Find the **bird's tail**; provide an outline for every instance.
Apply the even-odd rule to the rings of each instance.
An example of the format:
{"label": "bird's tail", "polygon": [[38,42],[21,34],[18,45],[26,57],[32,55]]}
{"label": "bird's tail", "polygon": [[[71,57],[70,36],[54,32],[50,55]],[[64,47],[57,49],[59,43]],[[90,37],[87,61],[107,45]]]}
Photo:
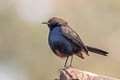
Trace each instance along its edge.
{"label": "bird's tail", "polygon": [[103,55],[106,56],[108,56],[106,55],[110,53],[107,52],[93,47],[87,46],[86,46],[88,50],[88,51],[93,52],[97,54]]}

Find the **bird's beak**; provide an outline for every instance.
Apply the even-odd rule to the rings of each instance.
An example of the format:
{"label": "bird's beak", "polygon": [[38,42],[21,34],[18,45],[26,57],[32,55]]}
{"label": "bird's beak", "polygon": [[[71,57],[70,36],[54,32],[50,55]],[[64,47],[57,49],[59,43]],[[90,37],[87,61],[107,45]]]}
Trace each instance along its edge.
{"label": "bird's beak", "polygon": [[42,24],[49,24],[49,22],[42,22]]}

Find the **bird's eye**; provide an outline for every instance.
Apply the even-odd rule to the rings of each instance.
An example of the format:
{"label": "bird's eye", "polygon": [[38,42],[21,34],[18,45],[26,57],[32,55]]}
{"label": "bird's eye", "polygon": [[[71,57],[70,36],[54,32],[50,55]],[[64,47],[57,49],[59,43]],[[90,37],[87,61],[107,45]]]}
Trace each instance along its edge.
{"label": "bird's eye", "polygon": [[58,23],[54,21],[54,22],[49,23],[52,25],[50,26],[54,26],[54,27],[58,25]]}

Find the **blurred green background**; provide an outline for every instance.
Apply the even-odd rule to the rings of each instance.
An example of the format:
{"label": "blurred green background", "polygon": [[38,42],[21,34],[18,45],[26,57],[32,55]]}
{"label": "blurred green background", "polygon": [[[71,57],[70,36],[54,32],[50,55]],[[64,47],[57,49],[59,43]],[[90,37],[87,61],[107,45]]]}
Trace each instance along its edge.
{"label": "blurred green background", "polygon": [[42,25],[41,22],[48,21],[48,19],[54,16],[59,17],[65,19],[74,30],[78,32],[85,44],[97,47],[105,50],[109,52],[109,56],[106,57],[91,53],[89,57],[85,55],[85,59],[83,60],[78,57],[74,56],[73,65],[74,67],[79,69],[84,70],[95,73],[113,77],[118,78],[120,78],[120,43],[120,0],[0,0],[0,80],[53,80],[58,74],[58,69],[64,68],[63,67],[65,59],[62,59],[54,55],[52,51],[50,49],[48,45],[48,36],[49,30],[47,26],[46,25]]}

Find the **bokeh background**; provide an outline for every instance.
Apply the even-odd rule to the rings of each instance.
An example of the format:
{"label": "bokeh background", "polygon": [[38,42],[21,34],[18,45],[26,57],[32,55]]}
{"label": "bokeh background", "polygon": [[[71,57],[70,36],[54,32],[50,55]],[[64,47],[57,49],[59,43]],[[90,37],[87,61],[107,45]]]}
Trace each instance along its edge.
{"label": "bokeh background", "polygon": [[120,78],[120,0],[0,0],[0,80],[53,80],[58,74],[58,69],[64,68],[63,67],[65,59],[62,59],[54,55],[50,49],[48,45],[48,36],[49,30],[47,26],[48,25],[42,25],[41,22],[48,21],[48,19],[54,16],[62,18],[66,20],[71,25],[74,30],[78,32],[85,44],[94,46],[98,48],[104,49],[110,53],[108,57],[101,56],[93,53],[89,53],[90,55],[89,57],[84,55],[85,59],[83,60],[78,57],[74,57],[73,65],[74,67],[79,69],[84,70],[95,73],[113,77],[118,78]]}

